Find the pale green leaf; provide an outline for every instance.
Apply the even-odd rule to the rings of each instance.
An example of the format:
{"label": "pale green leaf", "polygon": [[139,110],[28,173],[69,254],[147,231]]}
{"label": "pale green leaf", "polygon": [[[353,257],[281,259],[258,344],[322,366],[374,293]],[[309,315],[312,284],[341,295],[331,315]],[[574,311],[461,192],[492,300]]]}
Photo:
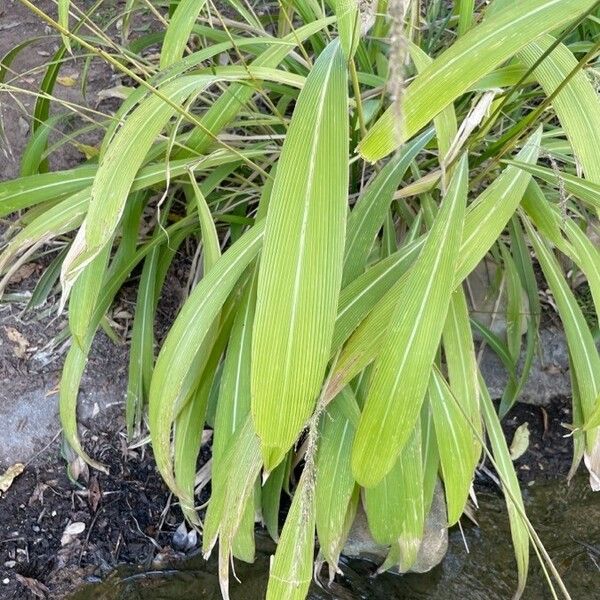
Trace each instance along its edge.
{"label": "pale green leaf", "polygon": [[[482,433],[477,376],[477,363],[466,297],[462,287],[458,287],[452,296],[443,332],[442,338],[450,388],[452,394],[470,420],[470,427],[480,434]],[[473,454],[470,467],[474,468],[480,458],[482,449],[480,441],[475,436],[471,436]]]}
{"label": "pale green leaf", "polygon": [[392,550],[382,569],[386,569],[398,564],[400,572],[407,572],[415,561],[420,547],[424,529],[425,516],[423,488],[423,462],[421,440],[421,424],[418,420],[408,440],[392,468],[376,486],[366,489],[364,493],[365,506],[370,530],[375,540],[381,544],[392,545]]}
{"label": "pale green leaf", "polygon": [[172,16],[166,32],[160,56],[160,68],[164,69],[179,60],[182,56],[196,20],[205,3],[205,0],[181,0]]}
{"label": "pale green leaf", "polygon": [[[511,170],[505,169],[497,179],[469,206],[465,220],[461,249],[458,256],[458,264],[454,282],[455,289],[477,265],[495,242],[518,206],[532,177],[521,177],[517,169]],[[356,330],[341,353],[326,393],[328,398],[332,398],[376,357],[380,350],[399,297],[405,292],[407,274],[397,282],[377,304]],[[525,145],[518,155],[529,160],[537,160],[540,130]],[[428,236],[424,236],[415,242],[411,250],[420,249]]]}
{"label": "pale green leaf", "polygon": [[[587,179],[600,185],[600,153],[596,150],[600,143],[600,99],[585,71],[579,70],[552,100],[552,105],[563,128],[572,146],[576,158],[582,167]],[[544,89],[547,95],[551,95],[577,67],[578,61],[564,44],[559,44],[552,51],[535,69],[533,73]],[[531,69],[556,40],[550,35],[544,35],[535,39],[518,53],[518,59]]]}
{"label": "pale green leaf", "polygon": [[558,173],[554,170],[549,168],[533,164],[527,164],[516,161],[504,161],[508,164],[516,166],[525,170],[540,179],[556,186],[563,185],[566,191],[580,199],[596,210],[600,212],[600,185],[568,173],[562,172]]}
{"label": "pale green leaf", "polygon": [[404,293],[400,296],[377,360],[368,396],[354,443],[352,461],[354,474],[358,482],[367,487],[374,485],[391,469],[415,425],[428,384],[423,374],[429,372],[438,346],[454,285],[454,267],[457,261],[461,241],[467,194],[467,160],[463,157],[452,179],[446,196],[417,261],[408,274]]}
{"label": "pale green leaf", "polygon": [[411,162],[423,148],[433,138],[433,131],[427,131],[412,141],[387,163],[365,189],[348,218],[344,263],[343,285],[346,286],[359,276],[364,270],[376,236],[383,224],[393,198],[394,193],[400,184]]}
{"label": "pale green leaf", "polygon": [[360,25],[359,6],[356,0],[332,0],[332,2],[337,19],[338,32],[342,49],[347,60],[351,60],[353,57],[360,38]]}
{"label": "pale green leaf", "polygon": [[[300,433],[315,404],[328,360],[336,313],[342,272],[348,182],[347,83],[346,65],[339,44],[334,41],[319,56],[298,99],[279,161],[266,221],[265,238],[259,271],[256,313],[252,345],[252,415],[261,443],[266,469],[271,470],[281,461]],[[273,369],[273,356],[278,356],[279,367]]]}
{"label": "pale green leaf", "polygon": [[473,459],[473,429],[480,431],[481,427],[477,424],[471,425],[466,418],[467,413],[458,404],[459,400],[454,398],[451,390],[438,369],[434,368],[431,374],[429,389],[430,405],[435,427],[435,431],[442,471],[448,509],[448,523],[451,527],[459,520],[464,510],[472,483],[474,470]]}
{"label": "pale green leaf", "polygon": [[[69,22],[70,0],[58,0],[58,22],[62,28],[68,31],[69,29]],[[71,48],[69,36],[63,33],[61,36],[65,47],[67,51],[71,52]]]}
{"label": "pale green leaf", "polygon": [[518,586],[514,599],[520,598],[525,587],[529,563],[529,533],[527,525],[523,517],[525,510],[518,481],[502,429],[501,425],[482,377],[479,377],[482,405],[482,410],[495,463],[503,487],[510,523],[512,540],[517,564]]}
{"label": "pale green leaf", "polygon": [[305,470],[301,478],[293,498],[291,507],[288,513],[271,567],[269,581],[265,600],[305,600],[312,579],[314,548],[315,522],[315,500],[312,488],[313,483]]}
{"label": "pale green leaf", "polygon": [[360,153],[366,160],[375,161],[387,155],[422,128],[442,110],[466,91],[481,78],[540,35],[549,31],[558,29],[589,9],[595,0],[525,0],[515,5],[504,9],[488,17],[480,24],[471,29],[434,60],[430,67],[420,73],[406,91],[403,103],[404,109],[404,129],[402,138],[396,135],[394,124],[394,111],[391,107],[374,125],[359,146]]}
{"label": "pale green leaf", "polygon": [[316,463],[315,495],[316,509],[316,527],[321,552],[333,571],[339,571],[337,564],[356,511],[358,496],[355,492],[356,485],[352,473],[350,461],[350,453],[359,416],[358,406],[350,389],[346,388],[339,396],[330,403],[321,419],[320,434]]}
{"label": "pale green leaf", "polygon": [[178,410],[189,394],[207,356],[202,351],[202,346],[211,330],[214,322],[230,292],[246,268],[259,252],[264,231],[264,222],[259,222],[223,254],[221,258],[195,288],[182,308],[161,349],[152,378],[149,400],[149,425],[157,465],[162,475],[173,490],[177,489],[172,472],[171,445],[171,427]]}
{"label": "pale green leaf", "polygon": [[[588,420],[594,413],[600,392],[600,359],[593,338],[581,309],[567,283],[558,262],[534,228],[525,220],[527,231],[536,254],[556,303],[561,320],[563,324],[577,384],[578,393],[584,421]],[[593,429],[586,433],[586,461],[590,475],[591,486],[598,489],[600,478],[600,458],[597,451],[598,429]]]}

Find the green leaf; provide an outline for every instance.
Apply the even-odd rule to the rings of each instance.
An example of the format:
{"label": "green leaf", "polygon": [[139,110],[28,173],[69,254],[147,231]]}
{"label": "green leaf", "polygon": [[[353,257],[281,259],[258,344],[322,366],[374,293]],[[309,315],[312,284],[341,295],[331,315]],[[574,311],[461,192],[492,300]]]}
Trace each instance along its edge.
{"label": "green leaf", "polygon": [[504,244],[500,245],[506,280],[506,295],[507,299],[506,308],[506,329],[507,347],[512,358],[515,363],[518,361],[521,351],[521,342],[523,326],[525,319],[523,299],[523,291],[517,269],[510,253]]}
{"label": "green leaf", "polygon": [[556,186],[564,185],[565,190],[583,201],[595,210],[600,211],[600,185],[568,173],[561,172],[559,173],[552,169],[533,164],[526,164],[519,161],[504,161],[508,164],[516,166],[530,173],[541,180]]}
{"label": "green leaf", "polygon": [[456,10],[459,17],[458,24],[458,34],[463,35],[471,28],[473,21],[473,16],[475,5],[475,0],[458,0]]}
{"label": "green leaf", "polygon": [[[454,290],[477,265],[495,242],[518,206],[531,179],[530,177],[521,177],[518,170],[505,169],[501,174],[469,207],[465,219],[463,236],[454,283]],[[395,284],[370,312],[351,337],[340,355],[326,392],[328,399],[335,396],[378,355],[388,330],[388,325],[401,295],[406,294],[407,274]],[[519,155],[527,160],[537,160],[541,129],[527,141]],[[415,242],[411,250],[420,249],[428,236],[424,236]]]}
{"label": "green leaf", "polygon": [[[273,69],[253,73],[238,67],[228,70],[223,67],[223,75],[184,75],[161,87],[159,95],[155,93],[145,99],[134,112],[130,114],[107,148],[92,184],[90,204],[84,225],[80,229],[63,266],[63,295],[68,297],[69,289],[85,267],[111,240],[122,216],[135,176],[144,161],[155,139],[176,112],[179,104],[203,90],[210,84],[221,79],[249,79],[262,76],[280,78]],[[283,79],[289,83],[289,75],[285,74]]]}
{"label": "green leaf", "polygon": [[160,56],[160,68],[164,69],[179,60],[182,56],[196,20],[198,16],[205,4],[205,0],[181,0],[172,16],[166,32]]}
{"label": "green leaf", "polygon": [[[89,187],[92,183],[98,168],[96,164],[80,166],[74,169],[23,177],[10,181],[0,182],[0,218],[14,212],[50,200],[60,198],[87,188],[87,194],[89,198]],[[240,154],[249,159],[264,154],[264,149],[245,150],[235,154],[228,150],[218,149],[200,160],[198,158],[151,164],[144,167],[136,174],[130,191],[135,191],[153,186],[166,180],[167,176],[174,178],[186,173],[192,168],[206,169],[239,160]]]}
{"label": "green leaf", "polygon": [[[221,591],[224,600],[228,600],[229,572],[232,551],[236,540],[240,541],[238,534],[243,523],[248,521],[249,515],[253,522],[253,514],[248,512],[248,506],[253,507],[253,497],[258,476],[260,472],[261,464],[259,441],[253,430],[250,416],[240,429],[229,455],[229,461],[225,463],[228,476],[223,487],[213,491],[211,498],[211,506],[214,511],[212,516],[207,515],[203,546],[207,558],[217,540],[213,530],[219,533],[219,579]],[[250,542],[253,554],[253,540],[245,540]]]}
{"label": "green leaf", "polygon": [[315,506],[314,491],[310,488],[314,484],[304,470],[293,498],[291,507],[287,516],[271,567],[266,596],[266,600],[305,600],[311,583],[314,551],[315,519]]}
{"label": "green leaf", "polygon": [[572,0],[566,3],[561,0],[524,0],[515,5],[491,15],[480,24],[472,28],[433,61],[430,67],[420,73],[406,91],[404,98],[404,127],[402,139],[396,135],[393,108],[388,109],[370,130],[359,146],[360,155],[372,162],[381,159],[414,135],[442,110],[466,91],[480,79],[543,33],[557,29],[575,19],[594,4],[594,0]]}
{"label": "green leaf", "polygon": [[[252,97],[255,92],[255,88],[244,83],[233,83],[216,100],[203,115],[201,121],[202,127],[197,126],[189,137],[186,146],[193,150],[183,149],[178,153],[176,157],[204,154],[213,142],[213,136],[218,133],[237,116],[241,109]],[[258,56],[252,63],[252,67],[275,67],[297,46],[332,22],[334,18],[330,17],[315,21],[298,28],[280,40],[269,39],[272,45]],[[226,51],[228,47],[220,51]]]}
{"label": "green leaf", "polygon": [[[266,469],[272,471],[295,441],[314,407],[328,361],[341,281],[348,183],[348,148],[347,75],[345,62],[339,44],[334,41],[319,56],[298,99],[279,161],[266,221],[265,236],[259,271],[256,315],[253,336],[251,385],[252,389],[252,415],[261,443]],[[273,369],[273,356],[280,363]]]}
{"label": "green leaf", "polygon": [[518,583],[518,588],[513,598],[516,600],[521,597],[526,584],[529,561],[529,533],[527,524],[523,518],[525,511],[518,480],[515,472],[509,450],[497,415],[482,377],[479,376],[483,416],[490,441],[496,469],[500,478],[504,492],[509,518],[514,551],[517,563]]}
{"label": "green leaf", "polygon": [[375,487],[367,488],[364,493],[365,506],[370,530],[376,542],[387,545],[392,545],[390,555],[380,570],[385,570],[395,565],[399,566],[400,572],[407,572],[416,560],[423,535],[425,518],[424,497],[423,462],[421,440],[422,435],[420,422],[417,420],[406,444],[389,472]]}
{"label": "green leaf", "polygon": [[[584,421],[589,420],[594,413],[600,393],[600,358],[591,333],[580,308],[564,277],[558,262],[526,218],[524,221],[528,234],[545,277],[555,300],[564,329],[577,383],[578,395],[580,402]],[[598,451],[598,429],[593,429],[586,433],[586,462],[590,475],[590,481],[593,489],[600,489],[600,458]]]}
{"label": "green leaf", "polygon": [[353,471],[358,482],[365,487],[374,486],[391,469],[415,425],[427,387],[428,382],[422,373],[429,373],[438,347],[454,284],[454,267],[457,261],[462,234],[467,192],[467,162],[465,156],[458,166],[447,193],[418,259],[408,274],[404,291],[399,297],[394,315],[388,326],[389,330],[377,359],[371,385],[354,444],[352,457]]}
{"label": "green leaf", "polygon": [[235,317],[224,364],[214,426],[214,438],[212,448],[213,462],[216,466],[215,471],[215,476],[219,476],[220,471],[218,467],[224,452],[234,434],[245,421],[250,412],[250,357],[252,337],[252,329],[256,304],[256,277],[254,277],[245,291]]}
{"label": "green leaf", "polygon": [[[235,298],[229,300],[219,315],[215,317],[213,324],[206,337],[201,350],[207,353],[208,357],[201,371],[197,386],[175,419],[174,428],[174,462],[175,482],[180,493],[179,500],[182,511],[189,522],[198,526],[200,522],[194,506],[194,494],[197,462],[200,450],[209,396],[220,360],[230,334],[235,314],[236,305]],[[220,253],[213,222],[209,215],[210,224],[204,223],[201,227],[204,244],[209,247],[204,254],[204,264],[205,272],[209,272],[213,267]],[[214,232],[216,247],[216,254],[211,254],[210,246],[215,244],[210,240]],[[254,554],[253,544],[249,551],[253,560]]]}
{"label": "green leaf", "polygon": [[531,253],[525,239],[524,232],[516,214],[507,225],[511,239],[511,249],[513,261],[518,272],[522,287],[525,291],[527,296],[527,323],[526,348],[520,375],[516,386],[511,390],[509,385],[503,394],[499,410],[499,415],[502,419],[513,405],[528,379],[537,348],[539,335],[538,331],[541,315],[541,310],[536,277],[534,271]]}
{"label": "green leaf", "polygon": [[348,337],[368,314],[377,303],[404,274],[417,258],[421,249],[422,243],[409,243],[393,254],[372,266],[346,286],[340,294],[337,317],[334,332],[332,346],[332,354],[339,350]]}
{"label": "green leaf", "polygon": [[476,422],[471,426],[464,414],[470,414],[459,407],[459,399],[455,397],[438,369],[434,368],[431,375],[429,387],[429,393],[430,405],[435,427],[435,431],[442,471],[448,509],[448,525],[452,526],[458,522],[464,510],[472,483],[474,470],[473,459],[473,449],[474,445],[472,429],[482,430]]}
{"label": "green leaf", "polygon": [[[70,0],[58,0],[58,22],[64,30],[69,30],[69,20]],[[64,45],[68,52],[71,52],[71,47],[69,37],[65,34],[61,34],[62,39]]]}
{"label": "green leaf", "polygon": [[[439,154],[438,159],[440,166],[444,164],[446,158],[457,133],[457,119],[453,104],[448,104],[438,115],[434,117],[434,123],[436,131],[436,139],[438,146]],[[411,57],[419,74],[427,69],[433,61],[420,47],[412,43],[409,46]]]}
{"label": "green leaf", "polygon": [[[465,279],[469,273],[473,270],[494,244],[519,205],[531,178],[522,176],[516,169],[510,170],[506,169],[470,206],[463,234],[463,248],[456,274],[457,285]],[[535,163],[538,158],[541,140],[542,128],[540,127],[526,142],[516,157],[528,163]]]}
{"label": "green leaf", "polygon": [[[477,362],[475,352],[466,297],[462,287],[458,287],[452,296],[443,332],[444,357],[446,362],[451,393],[470,420],[470,425],[477,433],[482,434],[482,428],[477,377]],[[472,444],[472,454],[471,469],[475,467],[480,458],[482,449],[481,444],[476,436],[471,436]]]}
{"label": "green leaf", "polygon": [[340,43],[346,59],[350,61],[353,57],[360,39],[360,25],[359,8],[358,3],[354,0],[332,0],[332,2],[337,19],[338,31],[340,39]]}
{"label": "green leaf", "polygon": [[290,452],[288,460],[282,461],[270,474],[262,489],[261,497],[263,518],[264,523],[270,536],[275,542],[279,542],[279,528],[280,506],[281,496],[284,482],[289,476],[291,454]]}
{"label": "green leaf", "polygon": [[[596,151],[600,143],[600,97],[584,70],[579,70],[552,100],[552,105],[573,149],[576,159],[582,167],[587,179],[600,185],[600,154]],[[578,61],[564,44],[559,44],[535,69],[533,73],[540,83],[549,97],[577,67]],[[551,35],[543,35],[530,42],[518,55],[518,59],[530,69],[556,41]]]}
{"label": "green leaf", "polygon": [[[250,365],[251,335],[256,299],[256,277],[253,277],[247,284],[240,302],[236,308],[223,370],[215,418],[212,451],[212,489],[220,489],[221,482],[229,477],[226,461],[226,452],[239,430],[250,417]],[[246,513],[232,542],[232,551],[234,556],[243,560],[252,561],[254,557],[254,501],[249,500],[246,509]]]}
{"label": "green leaf", "polygon": [[77,399],[81,378],[85,368],[92,340],[102,318],[105,314],[125,280],[140,261],[155,248],[169,239],[173,240],[174,245],[178,245],[177,237],[189,235],[195,228],[192,224],[193,218],[187,217],[163,230],[150,241],[137,250],[134,255],[118,262],[114,261],[101,289],[88,327],[88,331],[82,344],[72,344],[66,358],[61,377],[59,393],[59,406],[61,423],[65,437],[76,452],[93,467],[105,470],[104,466],[92,460],[84,451],[78,438],[76,413]]}
{"label": "green leaf", "polygon": [[90,185],[97,169],[96,165],[83,165],[74,169],[42,174],[32,175],[0,183],[0,217],[6,216],[18,210],[55,198],[75,193]]}
{"label": "green leaf", "polygon": [[343,285],[346,286],[358,277],[364,270],[376,236],[383,224],[394,195],[410,164],[417,155],[433,137],[433,131],[429,130],[416,138],[388,162],[365,189],[348,218],[344,263]]}
{"label": "green leaf", "polygon": [[320,439],[316,461],[315,499],[316,505],[316,527],[321,552],[333,572],[339,572],[338,561],[356,512],[358,497],[356,486],[352,473],[350,461],[350,453],[360,413],[355,399],[350,389],[346,388],[340,395],[329,404],[321,420]]}
{"label": "green leaf", "polygon": [[149,426],[156,461],[161,474],[173,491],[178,491],[172,472],[171,443],[171,428],[176,415],[182,404],[188,397],[207,357],[204,345],[207,341],[214,322],[230,292],[248,265],[259,252],[264,231],[264,222],[259,222],[223,254],[211,270],[195,288],[182,308],[161,349],[152,378],[149,400]]}

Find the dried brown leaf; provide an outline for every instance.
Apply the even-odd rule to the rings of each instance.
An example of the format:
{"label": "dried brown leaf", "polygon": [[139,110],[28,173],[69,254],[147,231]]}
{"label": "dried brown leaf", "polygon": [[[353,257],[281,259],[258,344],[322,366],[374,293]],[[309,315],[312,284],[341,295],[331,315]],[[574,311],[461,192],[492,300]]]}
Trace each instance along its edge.
{"label": "dried brown leaf", "polygon": [[25,577],[19,574],[16,574],[16,580],[22,585],[31,591],[36,598],[40,598],[44,599],[48,597],[49,590],[46,586],[36,579]]}
{"label": "dried brown leaf", "polygon": [[65,546],[72,542],[73,540],[85,530],[85,523],[81,522],[73,522],[68,525],[65,529],[62,535],[61,540],[61,546]]}
{"label": "dried brown leaf", "polygon": [[102,497],[102,493],[99,485],[97,477],[93,476],[90,480],[88,488],[89,495],[88,496],[88,501],[92,512],[95,513],[97,510],[100,501]]}
{"label": "dried brown leaf", "polygon": [[19,268],[12,276],[10,279],[10,284],[16,284],[21,282],[27,279],[36,272],[39,266],[37,263],[26,263]]}
{"label": "dried brown leaf", "polygon": [[15,478],[19,476],[23,472],[25,467],[22,463],[16,463],[7,469],[0,477],[0,493],[5,494],[11,486]]}
{"label": "dried brown leaf", "polygon": [[4,328],[6,335],[10,342],[14,343],[13,351],[14,355],[18,358],[25,358],[27,350],[30,344],[28,340],[19,331],[12,327],[5,326]]}

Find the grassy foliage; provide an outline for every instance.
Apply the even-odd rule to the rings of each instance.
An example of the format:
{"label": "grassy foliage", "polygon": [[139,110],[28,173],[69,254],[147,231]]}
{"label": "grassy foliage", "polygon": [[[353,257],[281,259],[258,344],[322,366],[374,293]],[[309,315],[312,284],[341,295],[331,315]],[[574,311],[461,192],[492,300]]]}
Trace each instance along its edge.
{"label": "grassy foliage", "polygon": [[[487,7],[476,1],[415,3],[294,0],[277,5],[186,1],[151,5],[167,26],[160,31],[128,39],[129,25],[150,3],[127,2],[119,41],[91,26],[96,6],[85,16],[75,3],[60,0],[57,21],[21,0],[54,28],[63,41],[41,84],[21,178],[0,184],[0,214],[12,222],[0,259],[1,289],[16,270],[49,243],[56,252],[31,300],[39,306],[59,284],[63,306],[68,304],[71,341],[60,384],[60,409],[65,439],[92,466],[104,468],[84,451],[77,434],[77,393],[92,341],[123,283],[138,277],[127,399],[127,426],[132,440],[149,431],[157,466],[191,524],[201,525],[195,505],[196,466],[203,428],[213,427],[212,495],[204,523],[204,550],[208,555],[218,541],[222,593],[227,598],[230,558],[253,561],[255,516],[259,514],[278,543],[267,598],[305,598],[311,577],[316,537],[333,574],[359,502],[364,505],[374,539],[391,547],[385,566],[408,570],[416,559],[437,476],[443,481],[451,525],[464,513],[476,467],[486,453],[496,468],[505,490],[517,561],[519,597],[526,583],[530,539],[541,557],[549,558],[528,523],[499,420],[478,369],[464,281],[485,256],[499,265],[507,290],[505,339],[478,325],[511,374],[500,408],[504,415],[518,398],[535,354],[541,312],[535,270],[539,264],[564,324],[573,366],[575,465],[584,457],[593,488],[600,489],[600,360],[588,322],[600,306],[600,255],[593,236],[600,204],[600,100],[593,75],[600,44],[598,3],[592,0],[496,0]],[[56,79],[69,54],[103,59],[122,75],[125,99],[118,109],[49,147],[49,135],[66,117],[50,111]],[[196,282],[156,355],[153,324],[167,273],[181,244],[197,244]],[[102,131],[103,141],[79,167],[47,173],[47,157],[92,129]],[[590,288],[585,316],[557,255],[561,254]],[[4,57],[0,92],[16,90],[9,66],[24,44]],[[280,497],[291,490],[293,501],[281,532],[278,526]],[[406,66],[389,61],[407,55]]]}

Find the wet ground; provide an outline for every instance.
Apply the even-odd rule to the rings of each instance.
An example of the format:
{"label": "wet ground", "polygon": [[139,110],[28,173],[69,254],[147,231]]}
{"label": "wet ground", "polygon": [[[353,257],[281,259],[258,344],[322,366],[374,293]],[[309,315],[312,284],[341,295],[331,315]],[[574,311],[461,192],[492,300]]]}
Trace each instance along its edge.
{"label": "wet ground", "polygon": [[[110,475],[92,472],[75,484],[67,478],[58,440],[33,460],[0,501],[0,598],[8,600],[28,600],[36,597],[30,586],[40,586],[48,598],[63,598],[77,588],[110,577],[104,587],[84,587],[77,598],[121,600],[140,598],[150,586],[153,599],[219,598],[214,565],[206,566],[200,557],[182,565],[183,555],[172,546],[173,534],[182,519],[177,503],[170,499],[147,448],[128,449],[120,432],[99,427],[87,432],[84,439],[91,451],[110,465]],[[517,427],[526,421],[532,433],[528,450],[516,463],[531,518],[570,584],[600,584],[600,572],[594,562],[600,549],[600,501],[589,491],[584,473],[569,487],[565,479],[570,463],[571,442],[565,436],[561,423],[570,421],[568,403],[557,401],[545,409],[519,404],[506,420],[505,429],[509,441]],[[315,588],[313,598],[488,598],[508,598],[514,586],[513,564],[505,507],[499,491],[483,471],[475,479],[481,508],[477,516],[481,529],[462,519],[470,554],[466,553],[459,529],[451,533],[449,554],[440,568],[427,575],[401,578],[389,575],[369,580],[373,565],[353,561],[345,567],[346,576],[331,593]],[[269,545],[262,541],[264,551],[253,566],[240,565],[236,570],[244,584],[232,598],[259,600],[266,581]],[[542,582],[534,570],[529,599],[546,598]],[[62,544],[65,531],[73,524],[83,524],[83,530]],[[470,590],[468,595],[438,595],[449,589],[458,594]],[[122,415],[116,415],[115,422],[122,422]],[[595,598],[576,594],[573,598]],[[118,575],[109,575],[119,567]]]}
{"label": "wet ground", "polygon": [[[313,600],[376,600],[402,599],[419,600],[506,600],[512,597],[515,587],[514,562],[504,504],[496,492],[479,493],[480,509],[477,514],[479,528],[464,520],[464,540],[459,528],[451,532],[449,552],[442,564],[428,574],[399,576],[391,574],[371,577],[374,567],[365,562],[356,561],[346,562],[341,566],[345,574],[329,588],[313,584],[309,598]],[[569,487],[564,482],[556,481],[536,485],[525,491],[525,501],[528,513],[573,599],[592,600],[598,597],[600,582],[600,503],[590,490],[585,476],[578,476]],[[146,597],[155,600],[220,600],[216,565],[213,560],[207,564],[198,556],[161,571],[145,571],[138,569],[124,569],[99,586],[87,586],[68,600],[141,600]],[[263,541],[263,549],[254,565],[236,565],[236,573],[242,584],[232,584],[232,600],[261,600],[265,597],[269,544]],[[524,598],[528,600],[544,600],[552,597],[540,567],[532,555],[532,566]]]}

